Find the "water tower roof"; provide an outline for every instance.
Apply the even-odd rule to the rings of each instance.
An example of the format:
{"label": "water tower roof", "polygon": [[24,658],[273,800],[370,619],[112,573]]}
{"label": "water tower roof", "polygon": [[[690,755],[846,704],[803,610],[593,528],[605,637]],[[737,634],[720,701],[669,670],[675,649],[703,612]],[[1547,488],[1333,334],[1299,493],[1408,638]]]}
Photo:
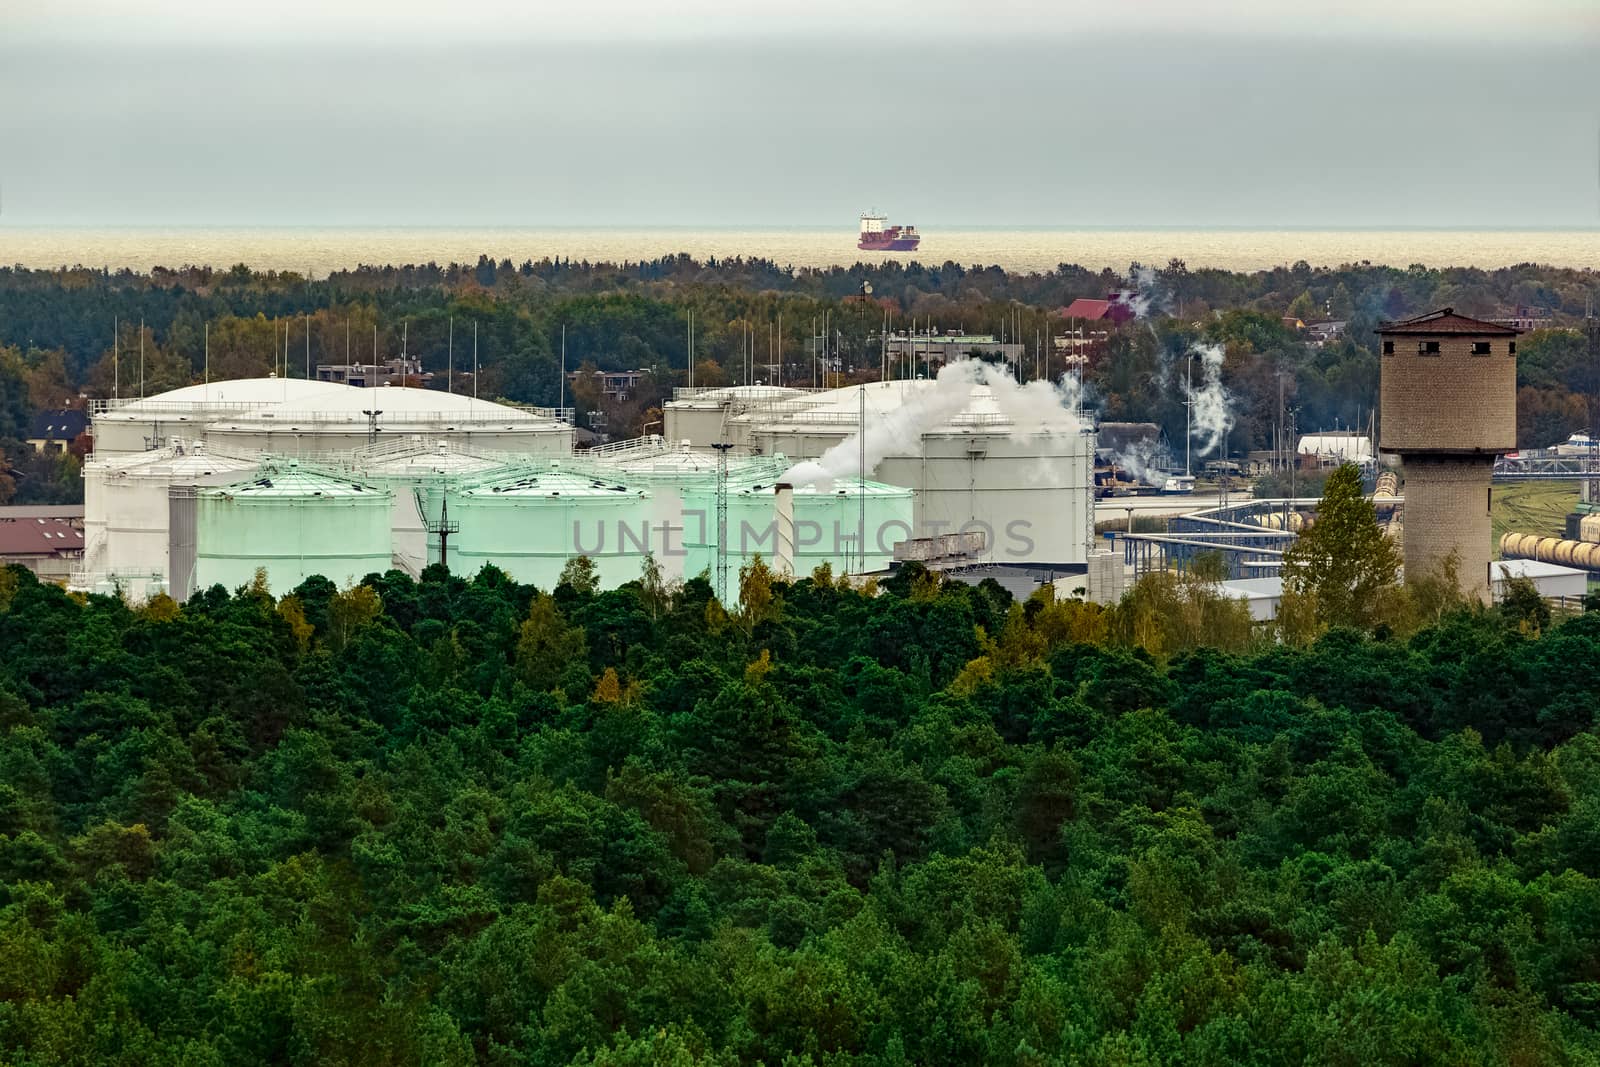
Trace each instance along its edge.
{"label": "water tower roof", "polygon": [[1456,314],[1451,306],[1413,318],[1380,324],[1376,332],[1381,335],[1462,336],[1516,336],[1522,332],[1518,329],[1498,323],[1479,320]]}

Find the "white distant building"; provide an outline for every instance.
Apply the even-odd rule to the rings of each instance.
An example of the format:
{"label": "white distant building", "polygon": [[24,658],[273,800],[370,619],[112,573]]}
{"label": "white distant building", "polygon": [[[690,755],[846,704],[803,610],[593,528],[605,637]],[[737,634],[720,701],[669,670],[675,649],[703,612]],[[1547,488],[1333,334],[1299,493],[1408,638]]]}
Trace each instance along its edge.
{"label": "white distant building", "polygon": [[1531,581],[1542,597],[1581,599],[1588,591],[1589,572],[1582,569],[1528,559],[1503,559],[1490,563],[1490,583],[1494,600],[1503,598],[1507,583],[1512,580],[1523,579]]}
{"label": "white distant building", "polygon": [[1359,431],[1326,431],[1302,436],[1297,446],[1297,453],[1302,456],[1313,457],[1326,466],[1335,466],[1348,462],[1368,466],[1373,460],[1374,452],[1371,437]]}
{"label": "white distant building", "polygon": [[1262,577],[1237,579],[1220,583],[1219,592],[1228,598],[1245,600],[1253,622],[1270,621],[1276,618],[1283,594],[1283,580],[1279,577]]}

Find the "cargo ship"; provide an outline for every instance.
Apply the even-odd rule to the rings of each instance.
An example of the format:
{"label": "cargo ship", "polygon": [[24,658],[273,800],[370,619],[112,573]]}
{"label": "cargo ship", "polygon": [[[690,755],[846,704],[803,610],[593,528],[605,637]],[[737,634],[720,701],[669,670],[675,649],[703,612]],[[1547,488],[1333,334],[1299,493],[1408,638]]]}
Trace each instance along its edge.
{"label": "cargo ship", "polygon": [[870,251],[915,251],[918,247],[921,238],[914,226],[886,226],[887,217],[875,214],[862,214],[858,249]]}

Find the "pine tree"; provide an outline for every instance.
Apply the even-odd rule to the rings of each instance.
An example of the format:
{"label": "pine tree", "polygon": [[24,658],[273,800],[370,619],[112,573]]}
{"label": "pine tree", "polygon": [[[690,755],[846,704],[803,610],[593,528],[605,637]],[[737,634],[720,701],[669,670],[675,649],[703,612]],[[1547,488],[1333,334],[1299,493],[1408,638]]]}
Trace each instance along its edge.
{"label": "pine tree", "polygon": [[1285,595],[1310,600],[1318,619],[1326,625],[1370,626],[1381,603],[1382,591],[1396,584],[1400,561],[1394,544],[1380,529],[1372,503],[1363,494],[1360,473],[1354,464],[1343,464],[1329,478],[1314,522],[1285,553],[1282,566]]}

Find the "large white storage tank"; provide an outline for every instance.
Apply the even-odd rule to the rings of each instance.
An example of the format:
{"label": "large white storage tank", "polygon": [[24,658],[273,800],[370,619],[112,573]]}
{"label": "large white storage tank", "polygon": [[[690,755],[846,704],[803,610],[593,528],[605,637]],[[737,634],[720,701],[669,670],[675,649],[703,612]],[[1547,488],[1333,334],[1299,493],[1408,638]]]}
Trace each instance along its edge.
{"label": "large white storage tank", "polygon": [[703,448],[727,440],[728,423],[731,418],[757,408],[806,396],[805,390],[767,385],[751,385],[707,388],[676,388],[673,399],[663,406],[663,434],[667,441]]}
{"label": "large white storage tank", "polygon": [[[903,487],[856,479],[843,479],[792,488],[793,550],[790,572],[796,578],[808,577],[820,566],[827,564],[836,575],[880,572],[889,568],[895,543],[910,539],[914,526],[913,492]],[[775,569],[788,544],[777,505],[777,467],[773,467],[763,479],[730,482],[727,492],[728,567],[731,599],[737,573],[758,555]],[[718,531],[715,479],[710,483],[687,490],[683,496],[687,522],[685,572],[691,576],[706,573],[716,576]]]}
{"label": "large white storage tank", "polygon": [[196,501],[195,575],[188,588],[204,590],[218,584],[231,591],[251,582],[258,567],[266,569],[269,586],[277,594],[287,593],[311,575],[321,575],[342,586],[391,569],[390,491],[287,461],[263,466],[253,478],[229,486],[199,490]]}
{"label": "large white storage tank", "polygon": [[467,486],[502,473],[510,473],[506,457],[475,454],[445,440],[426,441],[418,438],[401,448],[356,455],[351,465],[364,481],[390,489],[393,494],[391,521],[394,565],[416,577],[429,564],[441,562],[442,554],[450,549],[448,536],[441,542],[441,525],[452,520],[445,500],[450,489]]}
{"label": "large white storage tank", "polygon": [[651,505],[649,492],[609,479],[552,464],[527,470],[520,475],[446,493],[450,520],[460,525],[450,544],[450,567],[462,575],[474,574],[486,564],[494,564],[518,582],[553,590],[567,561],[580,554],[593,560],[601,586],[610,589],[640,577],[649,548]]}
{"label": "large white storage tank", "polygon": [[74,586],[104,593],[118,588],[137,601],[164,588],[169,577],[169,489],[175,485],[199,486],[224,484],[238,479],[257,465],[252,460],[209,453],[201,443],[189,441],[151,452],[91,457],[85,468],[85,560]]}
{"label": "large white storage tank", "polygon": [[390,387],[363,389],[341,386],[335,391],[308,396],[303,402],[243,413],[237,418],[212,422],[207,431],[207,440],[227,449],[307,457],[348,453],[392,439],[421,435],[449,441],[463,449],[534,455],[564,455],[572,449],[572,426],[547,411],[524,409],[437,390]]}
{"label": "large white storage tank", "polygon": [[984,534],[988,562],[1031,566],[1086,565],[1093,520],[1092,463],[1094,440],[1071,411],[1058,405],[1044,382],[1019,394],[1013,385],[1003,402],[987,384],[973,384],[953,402],[949,384],[920,379],[874,382],[758,407],[729,419],[730,441],[765,454],[781,453],[793,459],[815,459],[855,435],[863,409],[873,452],[881,446],[883,459],[869,468],[871,479],[915,490],[915,525],[919,538],[964,531]]}
{"label": "large white storage tank", "polygon": [[122,398],[98,403],[92,422],[95,455],[102,457],[149,451],[168,446],[176,439],[200,440],[209,424],[220,419],[235,419],[283,406],[298,406],[318,397],[350,388],[332,383],[273,377],[221,381],[185,387],[144,398]]}

